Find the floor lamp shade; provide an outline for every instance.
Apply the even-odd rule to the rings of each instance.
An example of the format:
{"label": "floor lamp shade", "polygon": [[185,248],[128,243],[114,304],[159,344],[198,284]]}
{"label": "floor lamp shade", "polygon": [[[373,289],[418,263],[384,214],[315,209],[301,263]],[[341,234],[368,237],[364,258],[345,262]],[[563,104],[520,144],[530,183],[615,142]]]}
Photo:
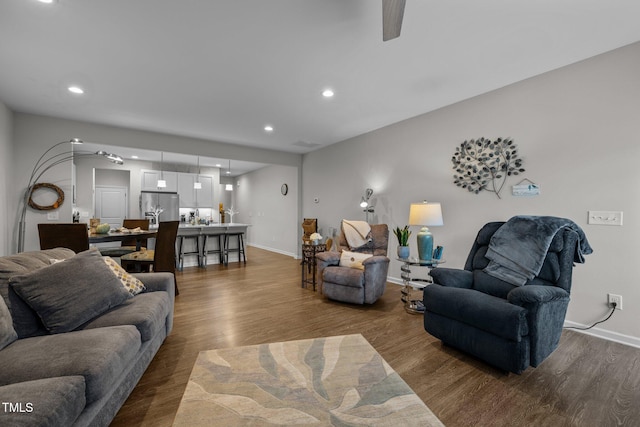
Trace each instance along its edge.
{"label": "floor lamp shade", "polygon": [[412,203],[410,207],[409,221],[409,225],[423,226],[417,236],[417,243],[419,259],[428,261],[432,260],[434,243],[432,235],[427,226],[439,226],[443,225],[443,218],[440,203],[427,203],[426,201],[421,203]]}

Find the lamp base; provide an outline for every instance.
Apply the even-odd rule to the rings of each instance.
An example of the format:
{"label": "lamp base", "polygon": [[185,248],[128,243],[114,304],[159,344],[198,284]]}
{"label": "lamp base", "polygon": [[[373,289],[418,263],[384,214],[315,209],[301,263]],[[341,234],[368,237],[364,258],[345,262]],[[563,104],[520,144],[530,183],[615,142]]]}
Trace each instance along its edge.
{"label": "lamp base", "polygon": [[428,228],[424,226],[417,235],[417,243],[419,259],[422,261],[431,261],[433,254],[433,237]]}

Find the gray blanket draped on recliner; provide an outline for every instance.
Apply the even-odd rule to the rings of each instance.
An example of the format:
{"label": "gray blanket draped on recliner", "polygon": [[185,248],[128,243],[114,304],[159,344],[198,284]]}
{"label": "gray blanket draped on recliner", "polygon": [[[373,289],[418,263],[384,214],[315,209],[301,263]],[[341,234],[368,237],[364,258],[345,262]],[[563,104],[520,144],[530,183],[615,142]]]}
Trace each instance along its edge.
{"label": "gray blanket draped on recliner", "polygon": [[584,263],[584,255],[592,253],[592,249],[583,231],[579,226],[569,219],[549,216],[527,216],[523,215],[513,217],[497,230],[491,239],[487,252],[485,256],[491,261],[484,270],[487,274],[518,286],[522,286],[540,272],[550,245],[556,234],[563,229],[570,229],[579,235],[573,262]]}

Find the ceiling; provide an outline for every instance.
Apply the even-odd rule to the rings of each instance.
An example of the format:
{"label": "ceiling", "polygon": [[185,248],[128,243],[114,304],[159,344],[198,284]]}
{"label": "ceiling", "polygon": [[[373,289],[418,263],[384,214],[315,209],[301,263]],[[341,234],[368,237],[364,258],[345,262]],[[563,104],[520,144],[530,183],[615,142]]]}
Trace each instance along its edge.
{"label": "ceiling", "polygon": [[[135,0],[58,0],[48,5],[32,0],[2,0],[0,7],[0,100],[14,111],[99,123],[296,153],[304,153],[389,125],[640,40],[640,0],[407,0],[401,37],[382,43],[382,0]],[[67,87],[73,84],[84,88],[84,95],[69,94]],[[335,90],[334,98],[324,98],[321,93],[326,87]],[[273,125],[273,132],[264,132],[264,125]]]}

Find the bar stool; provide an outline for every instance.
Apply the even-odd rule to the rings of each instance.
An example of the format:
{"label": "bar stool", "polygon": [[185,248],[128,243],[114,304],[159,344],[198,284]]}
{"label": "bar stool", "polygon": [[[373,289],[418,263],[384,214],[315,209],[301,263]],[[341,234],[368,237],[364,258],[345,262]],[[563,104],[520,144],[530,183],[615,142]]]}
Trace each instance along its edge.
{"label": "bar stool", "polygon": [[[224,235],[224,261],[225,265],[228,265],[229,255],[230,252],[238,252],[238,262],[240,262],[240,256],[242,255],[243,260],[246,265],[246,258],[243,235],[244,237],[244,232],[231,232]],[[232,237],[237,237],[238,247],[236,248],[229,248],[229,242]]]}
{"label": "bar stool", "polygon": [[[201,266],[201,254],[199,242],[200,242],[199,235],[183,235],[177,236],[178,242],[178,254],[179,258],[178,263],[178,270],[182,272],[183,268],[184,256],[187,255],[197,255],[198,262],[198,266]],[[195,251],[185,252],[184,247],[184,240],[190,241],[191,240],[195,241]]]}
{"label": "bar stool", "polygon": [[[202,262],[201,266],[206,268],[207,264],[207,254],[218,254],[220,264],[224,264],[224,234],[204,234],[202,250]],[[207,249],[207,243],[209,240],[210,237],[213,241],[217,240],[217,249]]]}

